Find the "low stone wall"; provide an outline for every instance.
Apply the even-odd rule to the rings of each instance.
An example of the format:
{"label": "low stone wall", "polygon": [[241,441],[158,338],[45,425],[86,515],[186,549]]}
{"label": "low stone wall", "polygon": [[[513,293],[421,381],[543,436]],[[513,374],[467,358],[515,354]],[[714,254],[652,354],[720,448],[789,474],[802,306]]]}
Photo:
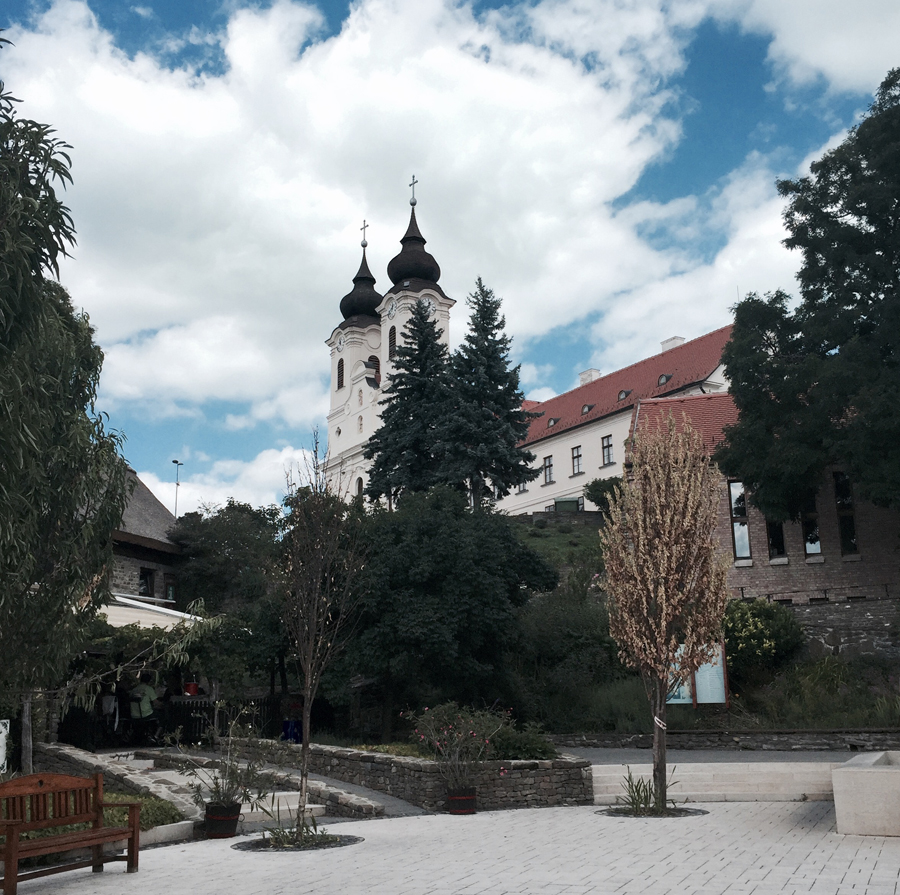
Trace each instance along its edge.
{"label": "low stone wall", "polygon": [[[479,810],[512,808],[594,804],[590,761],[571,758],[560,758],[555,760],[487,762],[475,779]],[[433,761],[312,744],[310,748],[310,772],[383,792],[428,810],[446,809],[446,784]],[[244,755],[291,766],[298,765],[300,746],[276,741],[260,741],[245,745]]]}
{"label": "low stone wall", "polygon": [[[308,780],[308,802],[325,806],[327,816],[333,817],[364,818],[380,817],[384,815],[384,806],[358,795],[348,793],[318,781]],[[300,776],[263,770],[261,774],[262,783],[272,792],[287,791],[300,791]],[[180,768],[186,761],[181,755],[149,750],[135,753],[137,757],[153,760],[156,768]],[[215,765],[219,763],[213,758],[207,758],[200,756],[192,756],[192,761],[200,765]],[[241,757],[257,756],[259,751],[245,747],[241,751]]]}
{"label": "low stone wall", "polygon": [[[713,731],[685,731],[669,730],[666,737],[667,749],[718,749],[784,751],[878,751],[888,749],[900,749],[900,729],[848,729],[819,731],[801,730]],[[556,745],[562,747],[613,748],[652,748],[653,734],[601,733],[550,737]]]}
{"label": "low stone wall", "polygon": [[202,820],[203,812],[191,800],[188,794],[173,793],[171,788],[123,768],[107,756],[87,752],[65,744],[52,744],[34,743],[34,762],[35,771],[83,776],[91,776],[99,772],[104,774],[104,790],[121,790],[138,795],[154,795],[173,804],[189,820]]}

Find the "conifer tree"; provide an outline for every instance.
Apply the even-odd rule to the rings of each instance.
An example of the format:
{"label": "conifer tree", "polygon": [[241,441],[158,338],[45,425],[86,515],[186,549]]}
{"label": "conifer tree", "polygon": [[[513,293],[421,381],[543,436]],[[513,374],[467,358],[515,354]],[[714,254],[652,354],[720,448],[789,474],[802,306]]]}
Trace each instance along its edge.
{"label": "conifer tree", "polygon": [[475,291],[466,299],[471,312],[468,335],[451,360],[454,401],[448,432],[448,454],[445,475],[448,482],[463,483],[469,493],[472,506],[479,506],[484,498],[493,492],[498,497],[506,496],[513,486],[532,480],[540,473],[529,465],[536,457],[518,446],[526,436],[532,415],[521,408],[524,398],[519,386],[519,366],[511,367],[509,358],[510,338],[504,333],[505,319],[500,313],[501,301],[478,277]]}
{"label": "conifer tree", "polygon": [[364,458],[373,461],[366,493],[372,501],[386,496],[391,505],[403,491],[421,492],[446,481],[446,452],[447,424],[451,409],[451,391],[447,348],[440,340],[441,332],[424,303],[419,301],[414,307],[393,361],[394,365],[382,402],[381,425],[364,447]]}

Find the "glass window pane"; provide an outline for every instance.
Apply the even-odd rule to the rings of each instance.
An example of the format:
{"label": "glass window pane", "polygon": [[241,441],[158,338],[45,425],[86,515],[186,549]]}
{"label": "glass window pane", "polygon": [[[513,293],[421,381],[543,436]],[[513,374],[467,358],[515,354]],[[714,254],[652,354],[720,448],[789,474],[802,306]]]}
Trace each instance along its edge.
{"label": "glass window pane", "polygon": [[856,554],[858,550],[854,516],[849,514],[839,516],[839,528],[842,554]]}
{"label": "glass window pane", "polygon": [[746,517],[746,502],[743,484],[740,482],[731,482],[729,485],[731,504],[731,512],[733,517]]}
{"label": "glass window pane", "polygon": [[737,521],[733,523],[734,541],[734,550],[736,559],[750,559],[750,547],[748,525],[746,521]]}
{"label": "glass window pane", "polygon": [[805,545],[805,551],[807,555],[817,555],[821,553],[821,546],[817,519],[813,518],[803,520],[803,533]]}
{"label": "glass window pane", "polygon": [[767,521],[767,531],[769,554],[770,558],[780,557],[786,555],[783,524],[780,522]]}
{"label": "glass window pane", "polygon": [[839,509],[852,509],[853,505],[852,491],[849,477],[845,473],[839,472],[834,473],[835,495],[836,503]]}

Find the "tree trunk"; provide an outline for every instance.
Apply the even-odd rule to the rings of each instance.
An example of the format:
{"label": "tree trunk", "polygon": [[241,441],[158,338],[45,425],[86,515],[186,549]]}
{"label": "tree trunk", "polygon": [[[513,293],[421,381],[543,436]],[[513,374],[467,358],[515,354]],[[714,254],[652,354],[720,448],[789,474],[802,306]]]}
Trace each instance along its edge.
{"label": "tree trunk", "polygon": [[302,729],[300,765],[300,791],[297,810],[297,821],[296,825],[298,833],[302,841],[306,828],[307,819],[306,814],[308,795],[309,754],[310,738],[310,726],[312,698],[308,688],[304,688],[304,700],[302,710]]}
{"label": "tree trunk", "polygon": [[286,695],[289,689],[285,660],[285,656],[284,652],[280,652],[278,658],[278,668],[281,691],[282,695]]}
{"label": "tree trunk", "polygon": [[666,734],[666,699],[668,692],[668,679],[655,679],[652,683],[652,709],[654,721],[653,734],[653,776],[655,803],[656,810],[661,813],[665,810],[667,802]]}
{"label": "tree trunk", "polygon": [[32,710],[33,693],[29,691],[23,695],[22,702],[21,731],[21,766],[23,775],[29,775],[33,773],[33,743]]}

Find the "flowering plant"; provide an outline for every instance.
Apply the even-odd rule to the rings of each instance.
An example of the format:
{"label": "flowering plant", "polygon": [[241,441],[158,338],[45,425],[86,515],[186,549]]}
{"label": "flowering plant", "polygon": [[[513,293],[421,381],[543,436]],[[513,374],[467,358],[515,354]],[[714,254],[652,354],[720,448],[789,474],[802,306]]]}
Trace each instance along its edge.
{"label": "flowering plant", "polygon": [[491,740],[508,721],[507,716],[492,711],[467,709],[451,702],[408,716],[414,725],[413,740],[432,750],[440,772],[450,790],[463,789],[473,785],[475,771],[486,759],[490,752]]}

